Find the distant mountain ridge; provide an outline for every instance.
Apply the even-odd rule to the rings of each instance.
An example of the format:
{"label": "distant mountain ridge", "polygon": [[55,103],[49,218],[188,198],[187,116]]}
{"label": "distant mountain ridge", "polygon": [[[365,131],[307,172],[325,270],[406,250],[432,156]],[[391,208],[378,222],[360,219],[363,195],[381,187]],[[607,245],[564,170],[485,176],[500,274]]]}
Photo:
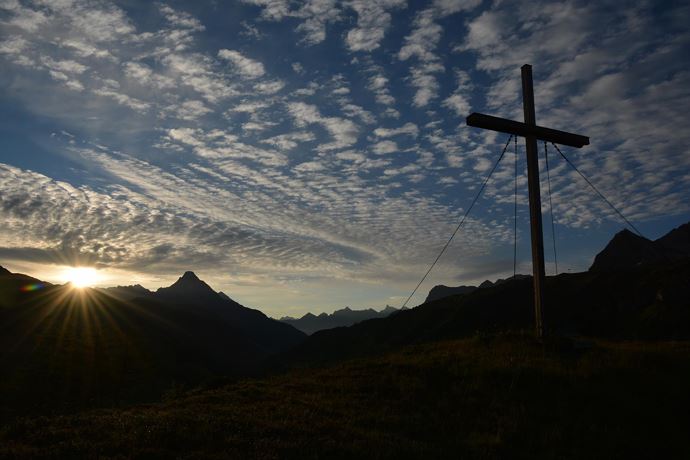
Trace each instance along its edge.
{"label": "distant mountain ridge", "polygon": [[464,285],[456,287],[450,287],[443,285],[434,286],[430,291],[424,303],[430,302],[451,296],[468,294],[478,289],[483,289],[495,286],[513,280],[529,278],[529,275],[524,275],[519,274],[505,279],[499,279],[494,282],[486,280],[478,286],[466,286]]}
{"label": "distant mountain ridge", "polygon": [[353,310],[348,307],[334,311],[332,314],[322,313],[318,315],[308,313],[300,318],[282,317],[279,321],[288,324],[309,335],[321,330],[350,326],[359,322],[376,318],[384,318],[400,310],[387,304],[384,309],[377,311],[372,308],[361,310]]}
{"label": "distant mountain ridge", "polygon": [[454,287],[447,286],[443,285],[437,285],[432,288],[429,292],[424,302],[426,303],[446,297],[454,295],[458,295],[467,294],[477,289],[477,286],[465,285]]}
{"label": "distant mountain ridge", "polygon": [[106,294],[117,298],[121,300],[128,301],[140,297],[145,297],[153,294],[153,292],[145,288],[139,284],[134,284],[136,285],[119,286],[103,288],[94,288],[97,290]]}

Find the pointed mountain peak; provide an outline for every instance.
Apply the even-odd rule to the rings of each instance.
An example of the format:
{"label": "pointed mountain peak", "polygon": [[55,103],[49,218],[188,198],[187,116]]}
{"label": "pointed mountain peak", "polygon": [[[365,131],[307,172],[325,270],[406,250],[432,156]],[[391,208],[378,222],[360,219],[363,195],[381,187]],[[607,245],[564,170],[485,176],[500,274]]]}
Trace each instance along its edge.
{"label": "pointed mountain peak", "polygon": [[150,291],[144,287],[140,284],[135,284],[131,285],[119,285],[114,287],[104,288],[107,289],[124,289],[142,291]]}
{"label": "pointed mountain peak", "polygon": [[592,271],[604,271],[624,269],[628,269],[642,264],[661,260],[662,256],[658,250],[654,247],[654,243],[648,239],[638,235],[627,229],[623,229],[617,233],[609,242],[604,249],[595,256],[594,261],[589,270]]}
{"label": "pointed mountain peak", "polygon": [[622,230],[615,234],[612,240],[612,241],[619,240],[637,240],[650,241],[645,238],[634,233],[628,229],[627,228]]}
{"label": "pointed mountain peak", "polygon": [[3,267],[1,265],[0,268],[0,275],[7,275],[11,274],[11,272]]}
{"label": "pointed mountain peak", "polygon": [[187,286],[185,287],[194,286],[205,286],[209,288],[207,284],[198,277],[194,272],[190,271],[186,271],[174,284],[169,287],[180,286]]}
{"label": "pointed mountain peak", "polygon": [[219,298],[218,294],[206,283],[200,279],[192,271],[187,271],[174,283],[168,287],[157,289],[156,294],[175,297],[178,300],[187,302],[194,300],[194,301],[210,297]]}
{"label": "pointed mountain peak", "polygon": [[180,279],[180,280],[195,281],[200,281],[200,280],[194,272],[190,271],[186,271]]}

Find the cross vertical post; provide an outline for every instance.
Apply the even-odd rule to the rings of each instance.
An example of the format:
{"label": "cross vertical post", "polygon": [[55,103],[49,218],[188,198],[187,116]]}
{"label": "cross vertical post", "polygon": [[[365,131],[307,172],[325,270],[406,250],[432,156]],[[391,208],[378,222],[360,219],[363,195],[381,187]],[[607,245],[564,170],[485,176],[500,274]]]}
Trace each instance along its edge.
{"label": "cross vertical post", "polygon": [[538,338],[542,338],[545,331],[543,317],[545,273],[539,172],[537,140],[581,148],[590,143],[589,137],[536,125],[532,71],[532,65],[526,64],[521,67],[523,99],[524,122],[519,122],[512,120],[479,113],[472,113],[465,119],[468,126],[492,130],[526,138],[526,142],[531,238],[535,316],[535,331]]}
{"label": "cross vertical post", "polygon": [[[538,338],[542,338],[544,334],[543,317],[543,311],[545,275],[542,221],[539,174],[537,139],[534,135],[525,135],[527,164],[531,238],[534,294],[535,320],[536,334]],[[524,123],[528,126],[536,126],[532,71],[531,65],[526,64],[521,67],[523,99]]]}

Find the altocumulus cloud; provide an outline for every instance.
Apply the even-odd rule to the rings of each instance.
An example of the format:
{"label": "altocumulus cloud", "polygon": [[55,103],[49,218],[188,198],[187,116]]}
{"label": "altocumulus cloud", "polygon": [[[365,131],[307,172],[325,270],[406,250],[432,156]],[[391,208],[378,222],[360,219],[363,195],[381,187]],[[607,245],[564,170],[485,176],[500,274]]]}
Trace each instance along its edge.
{"label": "altocumulus cloud", "polygon": [[[688,121],[690,67],[684,58],[690,35],[682,19],[689,14],[687,5],[638,2],[623,9],[614,1],[590,2],[441,0],[428,2],[336,0],[252,0],[211,7],[180,3],[123,4],[81,0],[0,2],[0,59],[3,63],[2,111],[25,114],[27,121],[1,156],[0,256],[7,259],[63,263],[85,262],[139,272],[171,273],[190,268],[228,274],[239,280],[261,279],[264,286],[279,287],[290,280],[329,280],[351,286],[387,286],[391,296],[415,281],[451,232],[506,139],[464,127],[464,117],[471,109],[520,119],[519,66],[527,61],[535,65],[538,123],[589,134],[593,145],[571,157],[628,216],[659,229],[688,215],[690,168]],[[449,284],[508,272],[512,238],[512,162],[501,165],[471,221],[439,268],[437,281]],[[586,228],[601,238],[610,234],[614,217],[561,162],[551,164],[554,211],[563,241]],[[588,262],[576,257],[562,264],[582,269]],[[585,245],[579,252],[591,254],[599,248]],[[651,125],[649,119],[664,119],[663,125]]]}

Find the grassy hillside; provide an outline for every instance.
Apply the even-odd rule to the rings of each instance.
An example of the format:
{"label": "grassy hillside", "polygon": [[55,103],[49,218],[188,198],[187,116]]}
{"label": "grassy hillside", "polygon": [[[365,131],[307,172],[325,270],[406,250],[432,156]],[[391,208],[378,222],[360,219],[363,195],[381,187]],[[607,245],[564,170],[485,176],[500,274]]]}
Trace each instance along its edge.
{"label": "grassy hillside", "polygon": [[0,456],[30,457],[279,458],[690,458],[690,391],[690,342],[592,342],[583,347],[565,340],[541,346],[527,337],[498,335],[412,346],[386,355],[351,361],[327,368],[295,370],[280,376],[238,382],[176,395],[159,404],[88,412],[70,416],[28,418],[14,421],[0,430]]}

